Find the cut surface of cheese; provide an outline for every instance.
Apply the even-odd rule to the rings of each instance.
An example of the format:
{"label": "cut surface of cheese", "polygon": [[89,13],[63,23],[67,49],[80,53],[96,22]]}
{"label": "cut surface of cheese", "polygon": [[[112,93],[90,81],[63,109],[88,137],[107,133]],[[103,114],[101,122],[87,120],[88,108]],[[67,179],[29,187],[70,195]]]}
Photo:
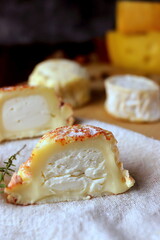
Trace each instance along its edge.
{"label": "cut surface of cheese", "polygon": [[138,1],[119,1],[117,2],[116,13],[116,29],[120,32],[128,34],[142,33],[146,33],[149,31],[160,31],[160,23],[159,19],[160,15],[160,3],[156,2]]}
{"label": "cut surface of cheese", "polygon": [[134,71],[141,74],[160,74],[160,69],[159,65],[160,59],[160,33],[158,32],[150,32],[146,34],[129,35],[120,33],[116,31],[112,31],[107,33],[106,38],[107,46],[109,57],[113,65],[120,67],[126,70],[133,71]]}
{"label": "cut surface of cheese", "polygon": [[25,163],[21,165],[18,172],[14,174],[8,186],[5,191],[8,195],[7,200],[12,203],[26,205],[31,204],[50,203],[55,202],[88,199],[109,194],[117,194],[125,192],[134,185],[134,181],[127,170],[123,170],[123,165],[119,161],[119,156],[116,144],[116,140],[111,132],[97,127],[86,125],[73,125],[59,128],[44,135],[40,140],[33,151],[30,158]]}
{"label": "cut surface of cheese", "polygon": [[105,82],[106,91],[107,99],[106,97],[105,107],[108,112],[115,117],[131,121],[142,122],[155,121],[160,119],[160,89],[158,85],[152,81],[144,77],[140,77],[132,75],[120,75],[118,76],[109,77]]}
{"label": "cut surface of cheese", "polygon": [[69,103],[74,107],[78,107],[86,103],[90,98],[90,86],[89,77],[87,71],[81,66],[77,63],[73,61],[61,59],[50,59],[40,63],[35,67],[33,71],[29,77],[29,85],[34,86],[45,86],[50,88],[54,88],[57,94],[61,96],[64,101]]}
{"label": "cut surface of cheese", "polygon": [[15,87],[1,88],[0,91],[0,141],[12,139],[18,139],[28,137],[41,136],[46,132],[61,126],[73,124],[73,118],[72,116],[73,112],[71,107],[67,104],[63,104],[61,101],[52,90],[47,88],[41,87],[19,86]]}

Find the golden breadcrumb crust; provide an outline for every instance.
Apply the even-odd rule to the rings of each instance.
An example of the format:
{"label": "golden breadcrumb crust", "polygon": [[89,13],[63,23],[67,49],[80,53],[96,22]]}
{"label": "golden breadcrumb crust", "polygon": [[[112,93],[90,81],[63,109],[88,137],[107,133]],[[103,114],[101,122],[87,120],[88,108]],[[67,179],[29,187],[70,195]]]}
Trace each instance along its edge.
{"label": "golden breadcrumb crust", "polygon": [[61,143],[62,145],[70,143],[76,141],[84,141],[87,139],[101,135],[105,136],[106,140],[112,140],[116,141],[113,135],[110,131],[105,130],[99,127],[92,126],[88,125],[82,126],[84,125],[78,125],[77,123],[77,125],[61,127],[57,128],[54,130],[47,133],[41,138],[39,143],[41,143],[45,140],[52,140],[55,142]]}

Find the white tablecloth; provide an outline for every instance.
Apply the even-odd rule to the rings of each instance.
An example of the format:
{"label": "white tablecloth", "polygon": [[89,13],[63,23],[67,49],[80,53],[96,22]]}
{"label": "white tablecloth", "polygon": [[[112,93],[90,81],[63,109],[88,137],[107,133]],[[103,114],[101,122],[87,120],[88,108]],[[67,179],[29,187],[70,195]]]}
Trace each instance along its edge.
{"label": "white tablecloth", "polygon": [[[109,130],[113,132],[117,140],[120,153],[120,159],[124,164],[125,168],[129,170],[131,174],[136,180],[135,186],[129,191],[121,195],[101,197],[89,200],[42,205],[24,206],[17,206],[7,203],[4,196],[0,195],[0,235],[2,240],[42,240],[111,240],[159,240],[160,238],[160,141],[154,140],[134,132],[111,125],[100,122],[82,120],[84,124],[96,125]],[[39,139],[26,140],[5,142],[0,145],[0,163],[18,150],[26,143],[27,146],[15,162],[18,168],[19,164],[24,161],[29,157],[31,151]]]}

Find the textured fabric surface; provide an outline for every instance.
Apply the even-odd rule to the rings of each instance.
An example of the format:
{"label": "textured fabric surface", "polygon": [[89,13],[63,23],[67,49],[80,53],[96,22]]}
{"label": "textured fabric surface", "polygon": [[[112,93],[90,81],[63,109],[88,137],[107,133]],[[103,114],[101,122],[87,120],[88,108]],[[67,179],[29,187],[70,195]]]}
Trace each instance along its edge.
{"label": "textured fabric surface", "polygon": [[[160,239],[160,188],[159,184],[160,180],[160,141],[154,140],[134,132],[111,125],[95,121],[88,121],[84,120],[83,123],[99,126],[113,132],[117,140],[120,153],[120,160],[124,163],[124,167],[128,169],[136,181],[135,186],[129,191],[121,195],[101,197],[89,200],[42,205],[24,206],[17,206],[6,203],[5,197],[0,195],[0,235],[2,240],[22,240],[30,239],[39,240],[43,239],[50,240],[107,240],[122,240],[143,239],[156,240]],[[8,142],[0,144],[0,163],[9,156],[19,150],[26,142],[27,146],[15,162],[18,168],[20,163],[27,159],[32,149],[39,139],[33,139],[31,140],[25,140]]]}

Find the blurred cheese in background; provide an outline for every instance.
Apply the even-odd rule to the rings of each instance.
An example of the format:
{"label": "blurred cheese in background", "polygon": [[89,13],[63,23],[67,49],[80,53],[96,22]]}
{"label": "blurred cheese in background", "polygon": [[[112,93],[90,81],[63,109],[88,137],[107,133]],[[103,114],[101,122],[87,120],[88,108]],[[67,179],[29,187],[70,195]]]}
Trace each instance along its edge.
{"label": "blurred cheese in background", "polygon": [[135,122],[147,122],[156,121],[160,119],[160,89],[158,85],[149,79],[144,77],[140,77],[132,75],[119,75],[113,76],[108,78],[105,82],[107,97],[105,104],[105,109],[113,116],[118,118]]}
{"label": "blurred cheese in background", "polygon": [[123,33],[130,34],[141,33],[145,33],[149,31],[160,31],[160,3],[156,2],[148,1],[119,1],[117,2],[116,15],[116,24],[117,30]]}
{"label": "blurred cheese in background", "polygon": [[108,50],[111,62],[115,65],[132,71],[133,70],[143,74],[143,73],[147,74],[146,73],[150,74],[152,73],[156,74],[160,74],[160,32],[152,32],[144,34],[134,34],[130,35],[129,33],[128,35],[117,31],[110,31],[109,33],[108,31],[106,38]]}
{"label": "blurred cheese in background", "polygon": [[34,86],[44,86],[55,90],[56,93],[60,96],[61,96],[64,101],[69,103],[74,107],[79,107],[83,105],[90,100],[90,83],[88,74],[86,69],[79,64],[73,61],[64,59],[50,59],[45,61],[44,61],[35,66],[35,67],[33,71],[29,77],[29,85]]}
{"label": "blurred cheese in background", "polygon": [[106,37],[107,50],[111,63],[116,66],[127,70],[131,72],[135,71],[140,74],[160,74],[160,66],[159,68],[160,56],[160,3],[141,1],[117,1],[116,10],[116,30],[107,32]]}

